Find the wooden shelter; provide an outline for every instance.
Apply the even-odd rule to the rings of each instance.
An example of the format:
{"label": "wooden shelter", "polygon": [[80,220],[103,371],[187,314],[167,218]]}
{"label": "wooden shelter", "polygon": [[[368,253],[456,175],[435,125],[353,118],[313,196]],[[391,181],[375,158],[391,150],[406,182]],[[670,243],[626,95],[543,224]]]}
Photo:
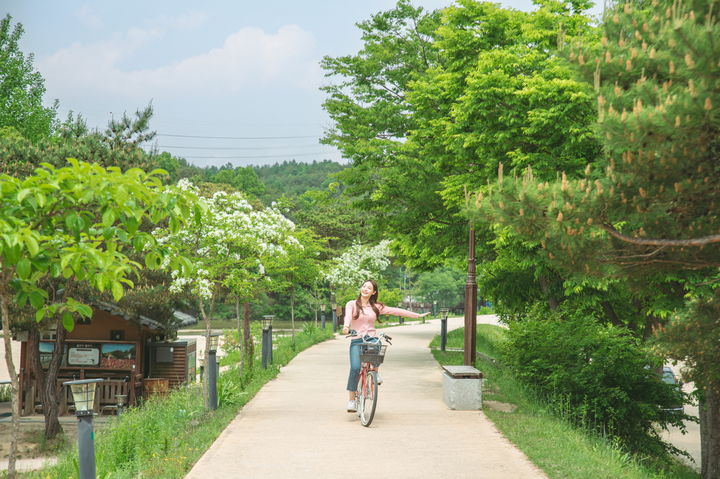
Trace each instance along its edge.
{"label": "wooden shelter", "polygon": [[[76,323],[74,330],[68,333],[65,340],[57,382],[60,415],[65,414],[72,408],[72,399],[69,389],[61,384],[67,380],[102,378],[96,394],[95,411],[100,412],[117,409],[118,395],[126,395],[128,405],[134,405],[145,393],[144,381],[150,376],[150,344],[157,344],[165,339],[164,328],[158,321],[142,316],[132,318],[115,304],[98,302],[93,304],[93,314],[90,320]],[[21,342],[20,369],[21,408],[23,415],[31,414],[42,410],[41,395],[30,367],[27,334],[19,333],[18,338]],[[54,332],[41,334],[39,347],[41,364],[45,368],[49,363],[55,344]],[[176,374],[177,368],[171,369],[169,376],[162,376],[163,371],[156,369],[152,374],[156,384],[158,379],[174,385],[194,380],[194,376]],[[193,355],[189,359],[186,355],[177,359],[187,371],[190,360],[194,374],[195,362],[193,341]]]}

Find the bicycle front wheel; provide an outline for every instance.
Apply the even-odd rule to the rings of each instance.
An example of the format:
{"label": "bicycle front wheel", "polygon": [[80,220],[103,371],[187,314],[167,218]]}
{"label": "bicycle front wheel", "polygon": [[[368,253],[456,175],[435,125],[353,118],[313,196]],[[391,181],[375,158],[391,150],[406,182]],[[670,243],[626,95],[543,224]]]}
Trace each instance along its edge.
{"label": "bicycle front wheel", "polygon": [[362,426],[368,427],[372,422],[376,410],[378,395],[378,388],[377,371],[371,371],[367,373],[366,379],[359,402],[363,405],[358,410]]}

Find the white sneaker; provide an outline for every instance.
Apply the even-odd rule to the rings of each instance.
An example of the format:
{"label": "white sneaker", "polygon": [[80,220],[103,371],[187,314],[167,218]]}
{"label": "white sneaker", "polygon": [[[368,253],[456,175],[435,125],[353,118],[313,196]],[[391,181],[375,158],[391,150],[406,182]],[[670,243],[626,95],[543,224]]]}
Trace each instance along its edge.
{"label": "white sneaker", "polygon": [[383,382],[383,380],[379,373],[377,373],[377,379],[378,385],[382,384]]}
{"label": "white sneaker", "polygon": [[356,400],[349,400],[347,404],[347,412],[356,412],[357,410]]}

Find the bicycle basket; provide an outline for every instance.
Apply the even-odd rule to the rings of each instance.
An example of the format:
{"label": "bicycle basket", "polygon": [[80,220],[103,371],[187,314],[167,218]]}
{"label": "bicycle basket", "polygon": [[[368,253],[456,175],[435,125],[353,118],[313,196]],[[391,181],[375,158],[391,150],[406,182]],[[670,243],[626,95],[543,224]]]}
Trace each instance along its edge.
{"label": "bicycle basket", "polygon": [[360,358],[361,362],[365,362],[370,363],[376,366],[383,363],[384,358],[387,347],[387,345],[371,344],[361,344]]}

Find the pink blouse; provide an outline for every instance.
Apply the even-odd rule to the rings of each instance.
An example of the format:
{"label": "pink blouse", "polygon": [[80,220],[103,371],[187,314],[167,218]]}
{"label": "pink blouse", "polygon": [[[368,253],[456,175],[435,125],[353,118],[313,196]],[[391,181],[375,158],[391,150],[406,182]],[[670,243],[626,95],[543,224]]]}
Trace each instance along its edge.
{"label": "pink blouse", "polygon": [[[357,319],[354,319],[355,314],[356,300],[350,300],[345,307],[345,325],[349,325],[349,328],[356,330],[358,334],[351,337],[354,339],[365,335],[376,336],[377,332],[374,326],[377,316],[370,305],[364,306]],[[416,319],[420,317],[420,313],[415,313],[404,309],[377,305],[376,306],[382,315],[402,316]]]}

